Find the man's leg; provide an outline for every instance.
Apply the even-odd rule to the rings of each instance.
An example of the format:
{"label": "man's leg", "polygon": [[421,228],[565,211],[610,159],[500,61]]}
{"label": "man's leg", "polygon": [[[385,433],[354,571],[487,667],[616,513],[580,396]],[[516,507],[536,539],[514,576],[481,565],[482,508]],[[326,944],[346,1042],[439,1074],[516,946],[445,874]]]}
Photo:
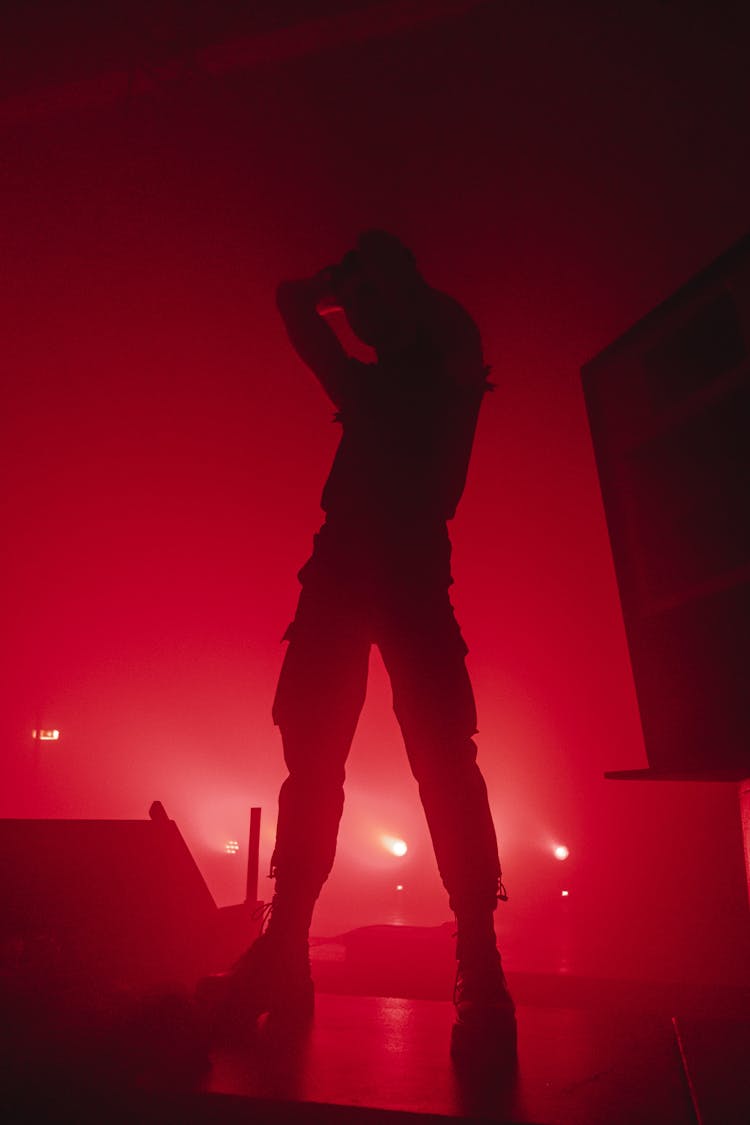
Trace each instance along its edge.
{"label": "man's leg", "polygon": [[370,643],[358,607],[340,591],[328,592],[304,588],[294,622],[287,633],[288,645],[273,706],[273,719],[280,729],[288,775],[280,791],[276,842],[270,869],[276,883],[274,906],[268,930],[307,934],[313,907],[333,864],[339,823],[343,809],[345,764],[365,697]]}
{"label": "man's leg", "polygon": [[446,590],[415,598],[392,616],[377,639],[392,685],[394,710],[402,730],[410,764],[418,784],[442,879],[450,896],[451,908],[459,914],[468,906],[494,911],[501,873],[496,837],[484,780],[476,761],[477,751],[473,737],[478,727],[474,697],[465,662],[466,648],[451,607]]}
{"label": "man's leg", "polygon": [[280,794],[276,844],[272,860],[275,891],[267,927],[228,973],[205,979],[199,987],[199,1000],[222,1034],[240,1032],[261,1013],[268,1012],[286,1022],[306,1017],[312,1011],[313,993],[308,947],[308,932],[315,902],[333,863],[338,826],[343,806],[344,767],[366,691],[369,643],[355,599],[340,588],[336,599],[317,586],[303,588],[295,620],[287,633],[287,648],[272,713],[281,730],[288,773]]}
{"label": "man's leg", "polygon": [[503,974],[494,931],[494,912],[502,885],[496,837],[485,783],[476,761],[476,708],[465,661],[466,649],[445,590],[422,593],[392,614],[377,640],[392,683],[394,709],[402,730],[412,770],[417,780],[439,868],[457,919],[459,967],[455,999],[458,1017],[453,1040],[455,1051],[482,1049],[489,1041],[505,1050],[515,1044],[515,1011]]}

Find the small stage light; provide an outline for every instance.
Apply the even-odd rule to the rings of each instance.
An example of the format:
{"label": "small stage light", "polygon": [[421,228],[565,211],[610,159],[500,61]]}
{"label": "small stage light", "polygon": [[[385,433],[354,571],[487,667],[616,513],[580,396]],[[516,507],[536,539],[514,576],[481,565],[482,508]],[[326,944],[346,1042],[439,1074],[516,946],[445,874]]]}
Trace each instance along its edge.
{"label": "small stage light", "polygon": [[405,856],[408,850],[408,846],[403,839],[387,835],[381,835],[380,840],[383,847],[393,855],[397,857],[401,857]]}
{"label": "small stage light", "polygon": [[60,731],[57,729],[36,729],[32,731],[32,736],[35,740],[44,741],[57,741],[60,737]]}
{"label": "small stage light", "polygon": [[561,892],[561,896],[564,897],[569,897],[569,891],[567,890],[562,890]]}
{"label": "small stage light", "polygon": [[404,887],[403,884],[398,884],[395,889],[398,891],[403,891]]}
{"label": "small stage light", "polygon": [[224,849],[227,855],[236,855],[239,851],[239,845],[238,841],[234,840],[230,840],[225,843]]}
{"label": "small stage light", "polygon": [[556,859],[560,861],[566,860],[569,856],[569,849],[564,845],[558,845],[553,848],[553,853]]}
{"label": "small stage light", "polygon": [[396,838],[386,837],[384,840],[384,846],[395,856],[402,857],[407,853],[408,849],[406,842],[404,840]]}

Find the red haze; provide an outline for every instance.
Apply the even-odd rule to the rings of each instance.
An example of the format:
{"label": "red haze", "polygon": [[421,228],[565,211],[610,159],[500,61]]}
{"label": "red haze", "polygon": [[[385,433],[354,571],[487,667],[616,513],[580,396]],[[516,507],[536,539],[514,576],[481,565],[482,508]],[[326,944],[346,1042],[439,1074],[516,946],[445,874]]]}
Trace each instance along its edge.
{"label": "red haze", "polygon": [[[602,771],[646,764],[578,373],[580,365],[741,234],[747,222],[746,61],[738,40],[708,10],[681,29],[669,7],[640,7],[619,13],[550,6],[541,27],[531,11],[482,4],[454,20],[121,103],[5,127],[3,234],[5,539],[4,620],[7,624],[4,815],[138,817],[157,796],[178,821],[221,902],[241,897],[248,807],[264,806],[263,862],[268,863],[282,765],[270,705],[301,566],[320,518],[318,498],[337,438],[329,404],[290,350],[272,301],[277,280],[312,270],[342,253],[363,226],[389,226],[413,247],[427,277],[463,302],[479,322],[497,390],[485,400],[466,493],[454,525],[455,605],[466,636],[480,717],[480,753],[498,826],[511,900],[498,919],[515,968],[554,964],[562,890],[575,921],[574,967],[613,974],[737,976],[744,940],[740,835],[734,792],[717,786],[618,787]],[[375,653],[370,695],[352,754],[338,865],[321,901],[316,932],[380,921],[441,922],[448,912],[390,705],[384,673]],[[383,833],[408,840],[408,855],[396,860],[378,841]],[[59,743],[32,743],[37,727],[60,727]],[[550,853],[558,839],[571,848],[563,868]]]}

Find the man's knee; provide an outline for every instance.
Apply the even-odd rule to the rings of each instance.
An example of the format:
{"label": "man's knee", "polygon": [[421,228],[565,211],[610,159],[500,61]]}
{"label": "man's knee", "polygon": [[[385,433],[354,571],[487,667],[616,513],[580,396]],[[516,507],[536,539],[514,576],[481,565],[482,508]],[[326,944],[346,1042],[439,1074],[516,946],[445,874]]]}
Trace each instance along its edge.
{"label": "man's knee", "polygon": [[283,754],[292,784],[311,794],[319,794],[343,785],[344,781],[346,759],[349,755],[352,739],[352,729],[343,729],[336,724],[315,722],[298,714],[292,720],[283,716],[279,724]]}
{"label": "man's knee", "polygon": [[449,738],[437,736],[429,739],[422,738],[407,740],[406,744],[411,770],[420,785],[438,786],[448,791],[453,787],[463,788],[469,776],[474,783],[478,773],[477,760],[477,747],[472,737],[460,736]]}

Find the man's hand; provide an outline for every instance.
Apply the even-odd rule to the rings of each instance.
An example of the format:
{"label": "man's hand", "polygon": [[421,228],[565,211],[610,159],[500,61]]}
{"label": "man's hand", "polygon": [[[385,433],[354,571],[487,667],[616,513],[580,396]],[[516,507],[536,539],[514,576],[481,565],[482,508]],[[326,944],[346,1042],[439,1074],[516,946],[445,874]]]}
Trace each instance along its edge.
{"label": "man's hand", "polygon": [[350,375],[351,360],[343,348],[334,331],[324,318],[324,314],[342,306],[335,296],[333,278],[335,267],[327,267],[310,278],[281,282],[277,289],[277,304],[291,343],[300,357],[315,374],[336,406],[340,407]]}
{"label": "man's hand", "polygon": [[322,316],[333,312],[341,311],[342,306],[340,298],[336,295],[336,276],[338,266],[328,266],[317,273],[311,280],[311,291],[313,295],[316,308]]}

